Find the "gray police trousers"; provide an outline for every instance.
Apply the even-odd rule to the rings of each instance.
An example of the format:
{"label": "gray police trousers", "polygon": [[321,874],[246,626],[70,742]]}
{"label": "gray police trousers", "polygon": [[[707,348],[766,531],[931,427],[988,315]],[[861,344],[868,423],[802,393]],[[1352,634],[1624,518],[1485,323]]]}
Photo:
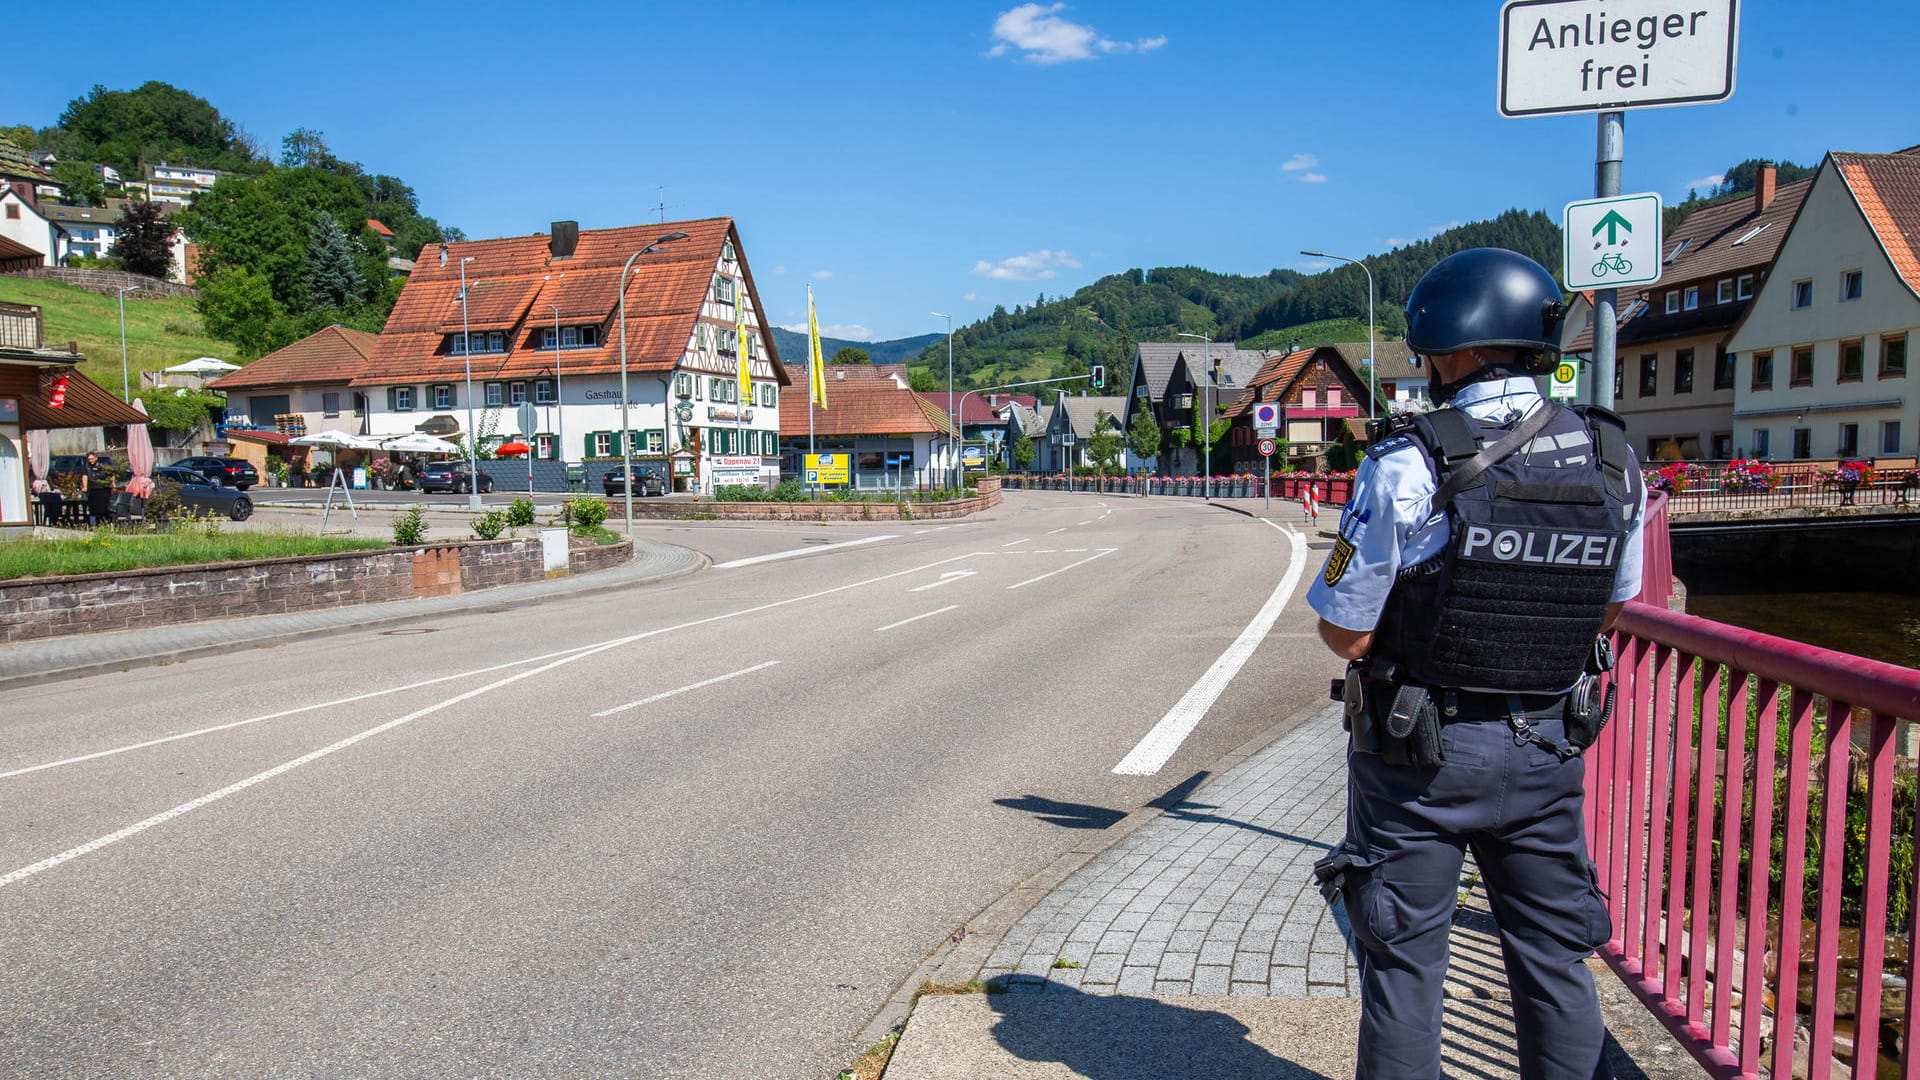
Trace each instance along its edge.
{"label": "gray police trousers", "polygon": [[[1377,755],[1350,752],[1347,846],[1356,864],[1345,880],[1344,897],[1355,942],[1362,988],[1357,1077],[1361,1080],[1437,1080],[1441,1075],[1441,1023],[1450,926],[1460,892],[1463,851],[1470,846],[1485,882],[1498,928],[1511,996],[1522,1080],[1592,1080],[1606,1077],[1603,1022],[1586,958],[1610,936],[1610,920],[1589,855],[1582,822],[1584,760],[1563,760],[1539,746],[1519,741],[1503,717],[1447,724],[1440,733],[1445,763],[1435,768],[1392,767]],[[1559,718],[1533,717],[1534,728],[1555,740],[1565,736]]]}

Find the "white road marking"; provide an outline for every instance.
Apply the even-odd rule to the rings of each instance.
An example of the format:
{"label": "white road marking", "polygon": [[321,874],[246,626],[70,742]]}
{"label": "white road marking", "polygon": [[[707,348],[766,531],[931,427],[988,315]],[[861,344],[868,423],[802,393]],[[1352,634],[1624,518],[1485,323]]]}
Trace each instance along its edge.
{"label": "white road marking", "polygon": [[1065,553],[1084,553],[1091,549],[1083,548],[1078,548],[1074,549],[1063,549]]}
{"label": "white road marking", "polygon": [[1156,774],[1184,742],[1269,631],[1300,582],[1306,559],[1306,545],[1299,536],[1289,536],[1290,558],[1288,570],[1259,612],[1214,664],[1112,770],[1113,774],[1150,776]]}
{"label": "white road marking", "polygon": [[368,729],[334,743],[76,847],[0,876],[0,887],[11,885],[238,793],[246,789],[452,705],[616,647],[681,630],[766,611],[924,571],[986,553],[970,552],[911,568],[802,595],[584,646],[537,668],[496,681]]}
{"label": "white road marking", "polygon": [[219,725],[203,728],[0,773],[0,780],[153,747],[176,741],[224,731],[307,712],[339,706],[523,665],[560,657],[590,646],[581,646],[575,649],[561,650],[533,657],[432,678],[403,685],[293,708]]}
{"label": "white road marking", "polygon": [[704,680],[591,714],[595,718],[602,718],[670,698],[694,690],[699,689],[778,665],[781,661],[771,660],[753,666]]}
{"label": "white road marking", "polygon": [[1039,576],[1008,586],[1008,590],[1017,589],[1029,585],[1080,566],[1118,550],[1117,548],[1102,548],[1095,554]]}
{"label": "white road marking", "polygon": [[1033,538],[1029,537],[1023,538],[1008,542],[1000,546],[1003,547],[1010,547],[1028,542]]}
{"label": "white road marking", "polygon": [[899,537],[895,534],[887,534],[823,545],[819,545],[733,560],[728,562],[715,564],[714,569],[737,568],[819,552],[863,545]]}
{"label": "white road marking", "polygon": [[1089,520],[1080,522],[1075,524],[1078,526],[1084,526],[1092,524],[1093,520]]}
{"label": "white road marking", "polygon": [[883,632],[929,617],[957,609],[959,605],[956,604],[917,615],[883,626],[875,628],[875,632]]}
{"label": "white road marking", "polygon": [[913,588],[907,591],[914,592],[927,591],[974,575],[979,571],[971,570],[944,571],[939,579],[931,583]]}
{"label": "white road marking", "polygon": [[1050,531],[1050,532],[1045,535],[1053,535],[1065,531],[1067,527],[1061,527]]}

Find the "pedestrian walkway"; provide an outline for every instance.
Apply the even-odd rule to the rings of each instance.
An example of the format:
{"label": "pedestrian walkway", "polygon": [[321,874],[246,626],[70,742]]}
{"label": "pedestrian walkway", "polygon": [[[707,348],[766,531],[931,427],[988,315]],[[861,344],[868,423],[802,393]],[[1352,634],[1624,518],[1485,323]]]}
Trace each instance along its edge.
{"label": "pedestrian walkway", "polygon": [[[886,1074],[886,1080],[959,1080],[968,1077],[1122,1080],[1180,1077],[1336,1078],[1352,1075],[1358,989],[1343,910],[1326,904],[1314,885],[1310,866],[1344,835],[1346,741],[1337,706],[1330,706],[1239,764],[1165,806],[1163,813],[1120,839],[1046,894],[992,948],[978,974],[988,992],[920,998]],[[1454,927],[1444,1032],[1447,1075],[1498,1080],[1515,1075],[1512,1026],[1499,947],[1483,889],[1469,866]],[[1604,966],[1595,961],[1618,1076],[1665,1078],[1705,1075]]]}
{"label": "pedestrian walkway", "polygon": [[593,573],[465,592],[456,595],[337,607],[292,613],[171,625],[112,633],[61,636],[0,646],[0,687],[15,680],[32,681],[68,677],[137,664],[177,659],[240,645],[260,645],[344,627],[421,618],[656,581],[698,570],[707,564],[706,556],[687,548],[636,538],[633,559],[623,565]]}

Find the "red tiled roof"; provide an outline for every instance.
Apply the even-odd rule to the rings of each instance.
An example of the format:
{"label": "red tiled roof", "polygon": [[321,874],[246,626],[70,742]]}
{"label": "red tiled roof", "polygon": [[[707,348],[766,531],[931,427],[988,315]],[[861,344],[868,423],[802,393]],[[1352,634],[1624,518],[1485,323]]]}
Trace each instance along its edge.
{"label": "red tiled roof", "polygon": [[[1038,402],[1034,396],[1000,393],[994,394],[997,404],[990,404],[987,399],[988,393],[976,391],[955,391],[951,396],[954,405],[963,411],[959,418],[961,425],[993,424],[1001,422],[998,412],[1010,402],[1015,402],[1031,408]],[[937,406],[944,416],[949,410],[949,394],[945,391],[924,393],[926,398]]]}
{"label": "red tiled roof", "polygon": [[551,323],[557,305],[561,321],[602,327],[598,346],[567,349],[562,353],[567,374],[616,374],[620,358],[619,279],[626,260],[669,231],[689,234],[635,260],[626,281],[628,371],[653,374],[675,369],[687,348],[724,242],[732,241],[759,323],[762,346],[781,385],[792,384],[769,334],[766,316],[731,218],[720,218],[580,232],[572,257],[551,259],[548,234],[446,244],[445,266],[432,246],[423,251],[373,351],[366,370],[353,383],[360,386],[449,378],[465,374],[465,358],[448,348],[448,335],[461,330],[461,260],[467,257],[467,326],[473,330],[508,330],[508,352],[474,355],[473,374],[490,378],[534,376],[551,369],[554,351],[533,348],[536,330]]}
{"label": "red tiled roof", "polygon": [[1275,355],[1265,361],[1224,415],[1231,420],[1249,414],[1253,403],[1277,401],[1298,377],[1315,354],[1315,349],[1308,348]]}
{"label": "red tiled roof", "polygon": [[1920,155],[1912,149],[1893,154],[1832,153],[1832,158],[1852,195],[1893,266],[1910,290],[1920,296]]}
{"label": "red tiled roof", "polygon": [[[900,388],[891,380],[858,377],[828,383],[826,408],[812,408],[811,431],[817,435],[847,436],[873,434],[949,433],[946,411],[915,392]],[[780,428],[782,436],[805,436],[809,431],[809,398],[802,387],[780,396]]]}
{"label": "red tiled roof", "polygon": [[392,230],[377,219],[368,218],[367,221],[367,226],[384,239],[390,240],[394,238],[394,234]]}
{"label": "red tiled roof", "polygon": [[1814,179],[1810,177],[1778,186],[1771,202],[1757,213],[1751,196],[1697,210],[1666,236],[1662,256],[1661,283],[1648,292],[1662,290],[1680,282],[1766,268],[1772,262]]}
{"label": "red tiled roof", "polygon": [[348,384],[365,370],[379,336],[335,324],[208,382],[209,388],[224,391],[313,384]]}

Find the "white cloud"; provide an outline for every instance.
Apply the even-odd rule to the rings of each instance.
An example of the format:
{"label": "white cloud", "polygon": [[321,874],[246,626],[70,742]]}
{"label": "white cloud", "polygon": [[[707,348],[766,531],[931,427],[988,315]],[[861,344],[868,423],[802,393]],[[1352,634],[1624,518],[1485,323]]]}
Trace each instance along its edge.
{"label": "white cloud", "polygon": [[1434,236],[1454,228],[1460,227],[1463,223],[1457,219],[1452,219],[1444,223],[1428,227],[1426,231],[1428,236]]}
{"label": "white cloud", "polygon": [[1396,249],[1411,243],[1407,238],[1395,237],[1389,237],[1383,241],[1389,249]]}
{"label": "white cloud", "polygon": [[1326,175],[1316,172],[1307,172],[1302,174],[1300,178],[1302,182],[1314,184],[1325,183],[1327,179]]}
{"label": "white cloud", "polygon": [[811,275],[814,279],[823,280],[831,279],[834,275],[832,271],[828,270],[817,270]]}
{"label": "white cloud", "polygon": [[1152,52],[1168,42],[1165,34],[1127,42],[1106,38],[1089,25],[1074,22],[1059,15],[1067,6],[1063,1],[1047,5],[1029,2],[1012,8],[996,16],[992,31],[995,43],[986,55],[993,58],[1006,55],[1012,50],[1019,50],[1018,58],[1032,63],[1049,64],[1094,59],[1099,55]]}
{"label": "white cloud", "polygon": [[1689,181],[1684,187],[1704,196],[1716,188],[1725,181],[1725,176],[1721,174],[1716,174]]}
{"label": "white cloud", "polygon": [[782,276],[786,273],[786,269],[784,265],[777,265],[772,269],[775,276]]}
{"label": "white cloud", "polygon": [[[858,324],[830,324],[821,326],[821,334],[823,338],[829,337],[847,340],[872,341],[875,333],[869,328]],[[781,328],[791,332],[804,335],[808,333],[809,327],[804,321],[790,324],[780,324]]]}
{"label": "white cloud", "polygon": [[1282,172],[1293,172],[1311,169],[1318,165],[1318,158],[1312,153],[1296,153],[1280,166]]}
{"label": "white cloud", "polygon": [[978,302],[981,298],[979,294],[972,292],[968,292],[962,295],[963,302]]}
{"label": "white cloud", "polygon": [[1057,277],[1059,268],[1079,269],[1081,262],[1068,252],[1043,249],[1022,255],[1001,260],[997,263],[984,260],[977,261],[973,269],[974,274],[992,279],[1021,281],[1036,280],[1048,280]]}
{"label": "white cloud", "polygon": [[1329,262],[1320,260],[1293,263],[1294,269],[1307,273],[1315,273],[1331,269],[1333,264]]}

